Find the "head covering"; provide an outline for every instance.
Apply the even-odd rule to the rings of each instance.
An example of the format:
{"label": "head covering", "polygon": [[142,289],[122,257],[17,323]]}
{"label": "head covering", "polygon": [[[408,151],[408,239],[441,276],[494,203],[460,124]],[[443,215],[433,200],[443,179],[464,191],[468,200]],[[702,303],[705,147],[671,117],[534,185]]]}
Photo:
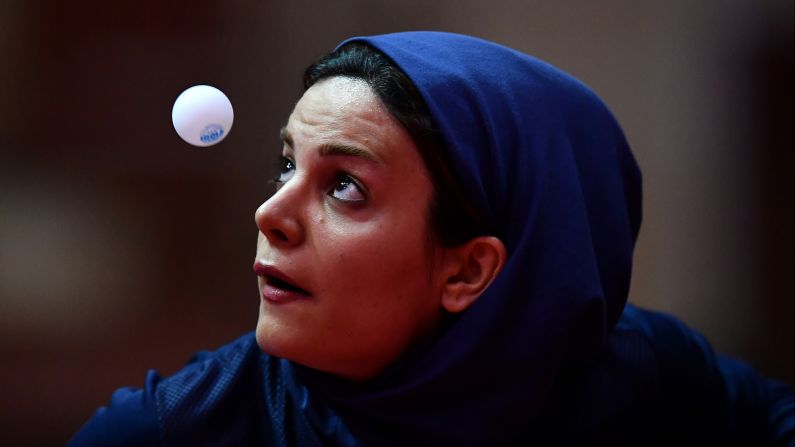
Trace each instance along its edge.
{"label": "head covering", "polygon": [[508,441],[543,411],[558,376],[566,367],[591,359],[600,350],[622,311],[628,294],[633,250],[641,219],[641,175],[618,123],[596,95],[576,79],[542,61],[500,45],[472,37],[440,32],[408,32],[350,39],[342,43],[363,42],[381,51],[408,75],[425,100],[437,124],[455,176],[466,197],[508,248],[508,260],[501,274],[468,310],[441,328],[434,338],[376,381],[360,386],[342,383],[296,364],[289,367],[288,387],[301,403],[301,408],[316,429],[335,442],[354,445],[493,445]]}

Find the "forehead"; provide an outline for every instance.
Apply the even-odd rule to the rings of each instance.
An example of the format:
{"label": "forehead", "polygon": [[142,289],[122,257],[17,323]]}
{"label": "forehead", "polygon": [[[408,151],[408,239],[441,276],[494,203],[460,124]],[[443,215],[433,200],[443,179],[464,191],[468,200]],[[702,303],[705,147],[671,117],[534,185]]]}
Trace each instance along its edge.
{"label": "forehead", "polygon": [[413,139],[397,120],[391,114],[365,81],[359,79],[342,77],[334,77],[321,80],[308,89],[296,105],[285,128],[290,145],[296,148],[306,145],[329,144],[339,143],[356,145],[374,153],[377,157],[386,160],[394,157],[395,149],[407,147],[416,151]]}
{"label": "forehead", "polygon": [[322,79],[310,87],[297,103],[291,118],[295,117],[303,121],[313,123],[322,123],[325,118],[358,117],[384,121],[389,118],[386,113],[386,109],[368,84],[363,80],[357,78],[341,77],[334,77]]}

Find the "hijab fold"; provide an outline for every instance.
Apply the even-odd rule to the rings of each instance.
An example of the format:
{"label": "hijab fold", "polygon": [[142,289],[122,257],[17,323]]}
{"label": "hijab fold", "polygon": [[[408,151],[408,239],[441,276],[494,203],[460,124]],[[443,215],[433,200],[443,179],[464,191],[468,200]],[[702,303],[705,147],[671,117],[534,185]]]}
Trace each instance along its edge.
{"label": "hijab fold", "polygon": [[492,445],[507,442],[542,413],[557,376],[568,366],[589,360],[599,351],[620,316],[628,294],[633,250],[641,219],[641,182],[639,170],[618,124],[597,96],[576,79],[544,62],[498,44],[467,36],[437,32],[407,32],[349,39],[342,43],[361,42],[380,50],[408,75],[425,100],[439,129],[453,174],[468,200],[507,247],[508,260],[501,274],[468,310],[448,322],[429,340],[372,383],[355,387],[296,364],[284,369],[289,391],[303,403],[301,409],[328,441],[349,445]]}

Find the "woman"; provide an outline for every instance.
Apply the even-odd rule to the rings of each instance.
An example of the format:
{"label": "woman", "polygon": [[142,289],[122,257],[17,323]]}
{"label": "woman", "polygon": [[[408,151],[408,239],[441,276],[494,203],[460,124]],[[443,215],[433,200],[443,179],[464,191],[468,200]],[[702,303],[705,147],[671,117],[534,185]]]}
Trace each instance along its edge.
{"label": "woman", "polygon": [[281,133],[284,144],[276,192],[254,215],[259,232],[255,265],[261,299],[256,331],[212,353],[203,353],[169,379],[150,372],[143,390],[119,390],[76,436],[72,445],[487,445],[670,444],[794,442],[792,390],[761,378],[742,364],[713,355],[706,341],[673,318],[626,305],[633,249],[640,222],[640,174],[617,122],[597,97],[575,79],[538,60],[490,42],[448,33],[418,32],[350,39],[305,71],[305,91]]}

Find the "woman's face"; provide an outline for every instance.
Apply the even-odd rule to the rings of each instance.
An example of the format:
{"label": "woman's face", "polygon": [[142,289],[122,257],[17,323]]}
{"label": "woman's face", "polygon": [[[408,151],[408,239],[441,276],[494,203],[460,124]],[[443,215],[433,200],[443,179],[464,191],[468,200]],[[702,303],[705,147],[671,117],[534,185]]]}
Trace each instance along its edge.
{"label": "woman's face", "polygon": [[364,80],[336,77],[320,81],[307,90],[295,107],[283,132],[283,157],[278,191],[258,208],[254,217],[259,230],[255,264],[261,301],[256,336],[260,347],[268,353],[352,380],[364,380],[378,373],[437,323],[441,313],[440,295],[443,280],[432,267],[440,249],[430,236],[428,216],[433,187],[423,161],[410,135],[389,113]]}

